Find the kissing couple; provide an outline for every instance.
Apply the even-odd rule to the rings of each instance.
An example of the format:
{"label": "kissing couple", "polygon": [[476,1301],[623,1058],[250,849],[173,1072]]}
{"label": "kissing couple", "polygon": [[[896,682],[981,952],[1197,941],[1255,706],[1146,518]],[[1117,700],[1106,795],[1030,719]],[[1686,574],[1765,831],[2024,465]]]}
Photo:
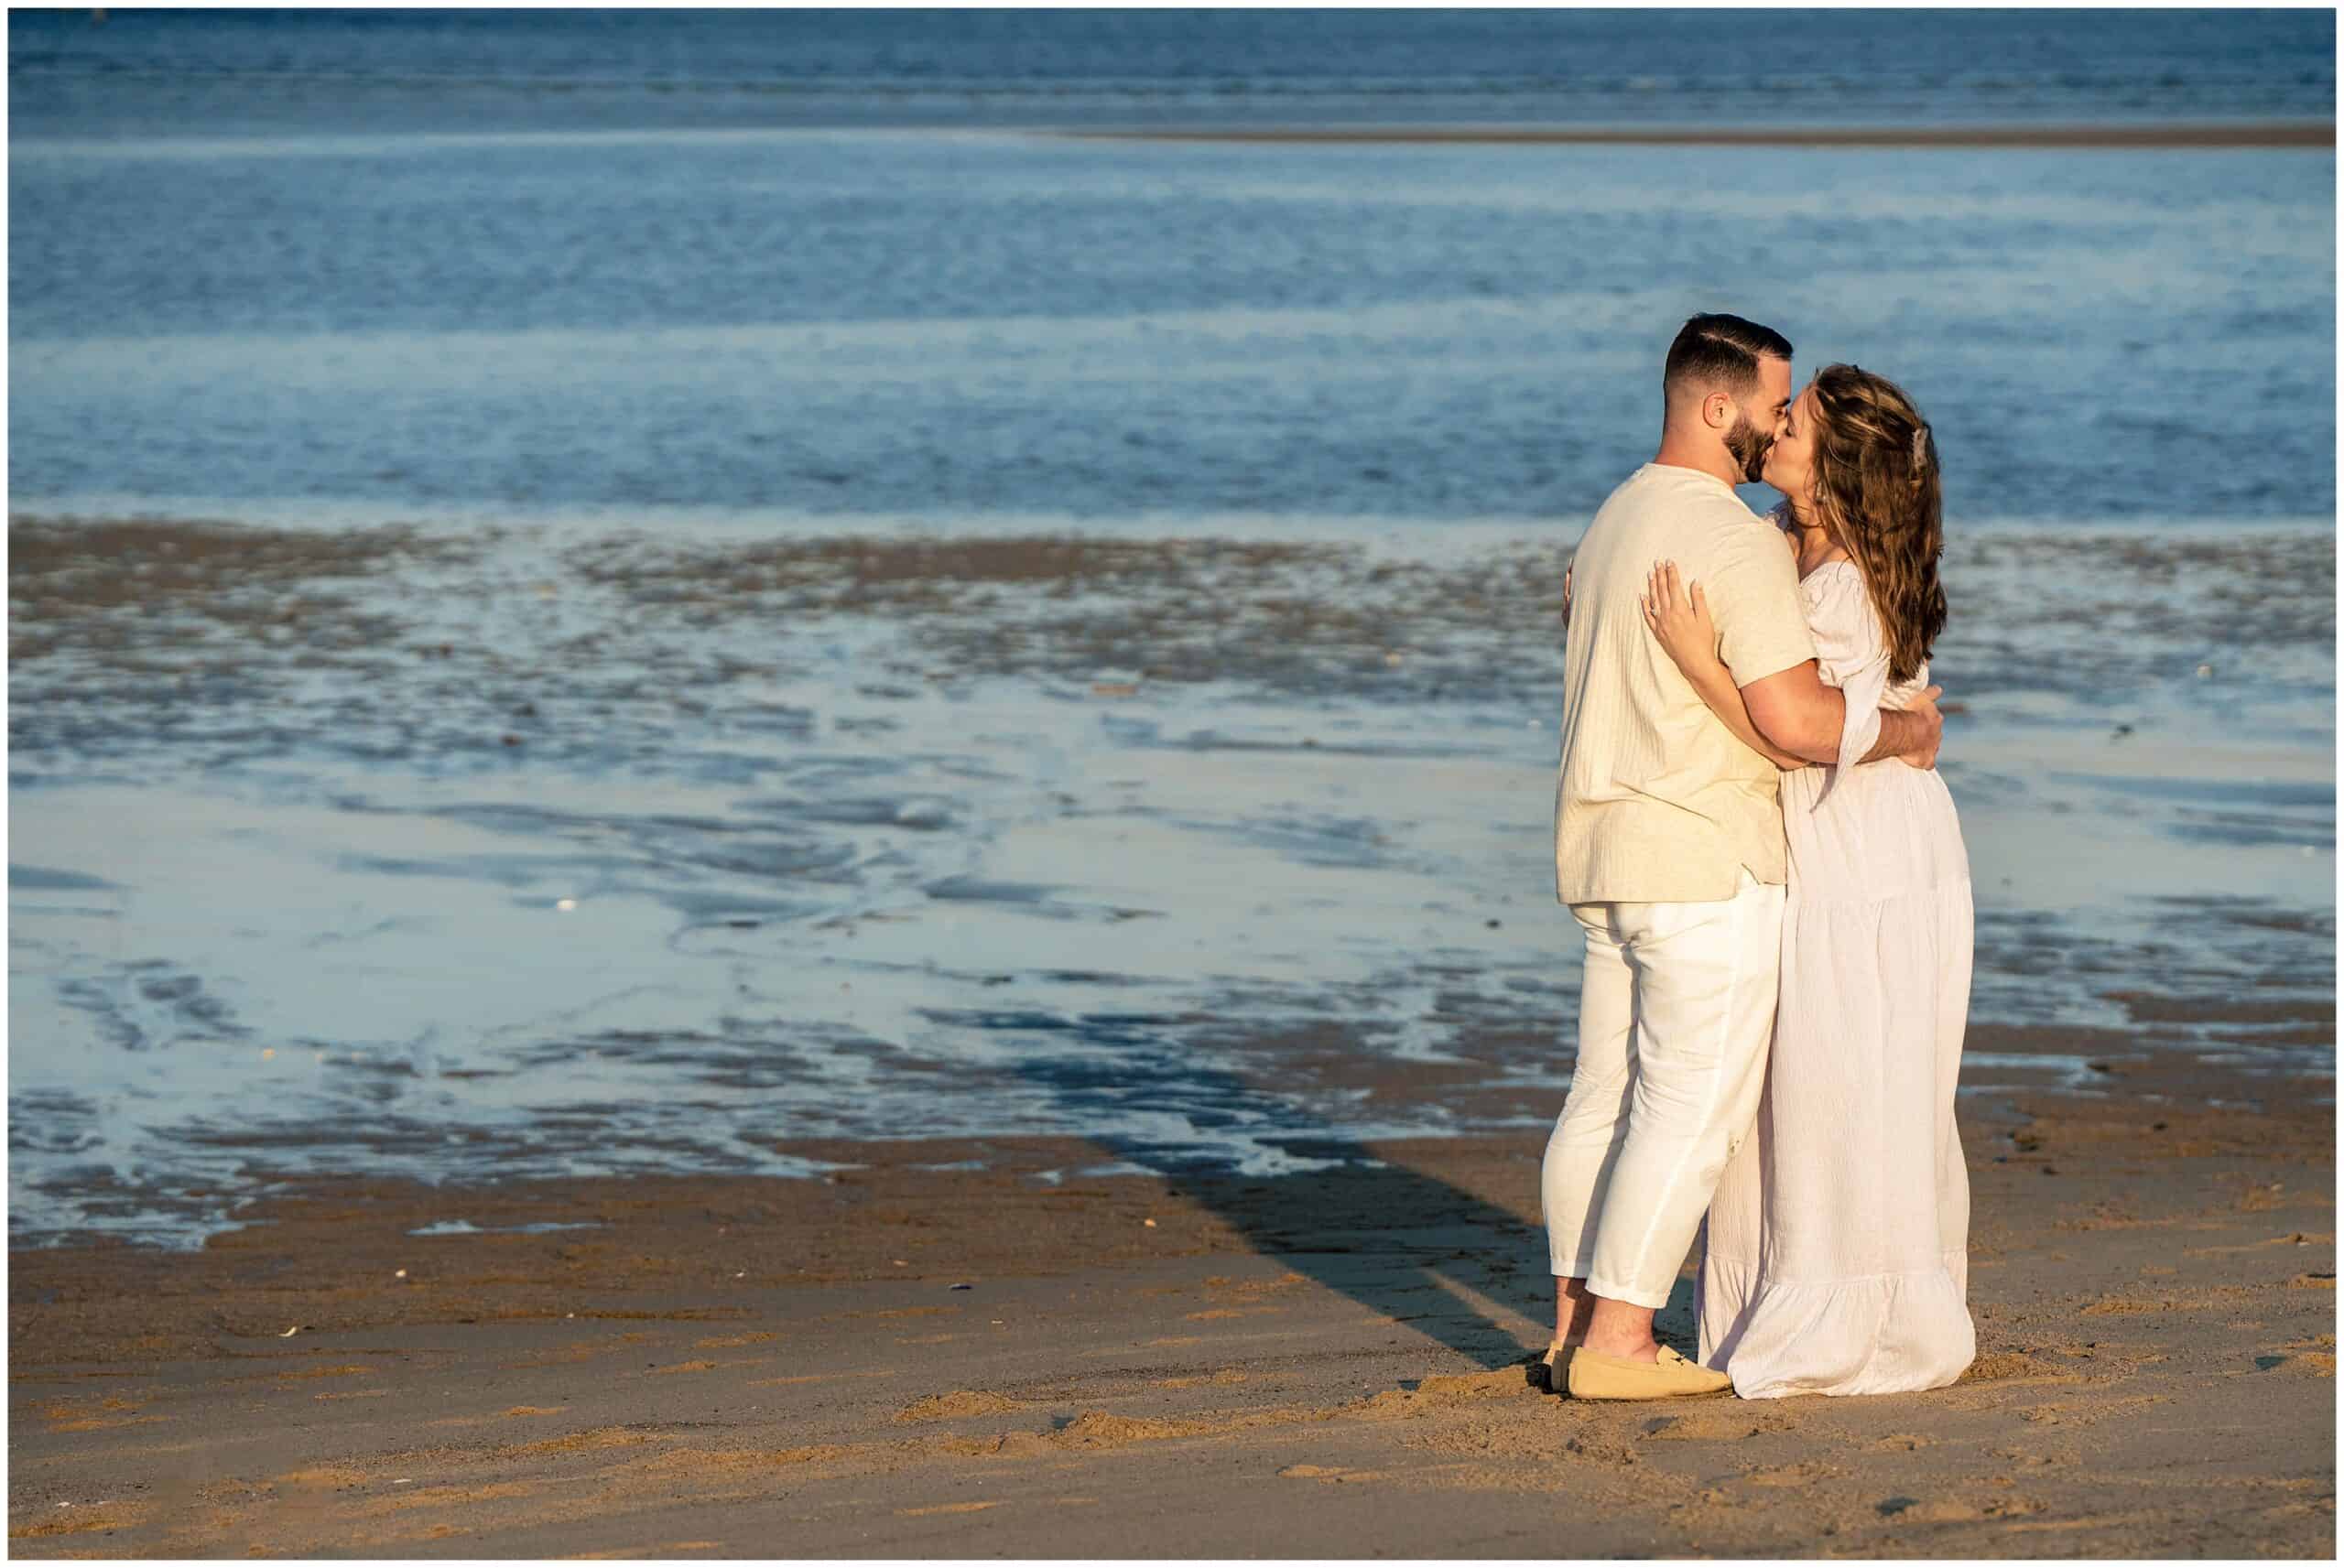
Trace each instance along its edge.
{"label": "kissing couple", "polygon": [[[1555,833],[1557,893],[1584,930],[1585,952],[1575,1075],[1542,1163],[1542,1199],[1556,1289],[1556,1336],[1544,1358],[1552,1388],[1581,1399],[1651,1399],[1733,1391],[1744,1398],[1906,1391],[1950,1385],[1976,1353],[1966,1297],[1969,1194],[1953,1104],[1971,978],[1973,912],[1968,860],[1952,799],[1934,768],[1942,726],[1926,663],[1946,622],[1938,460],[1930,427],[1897,384],[1850,364],[1826,365],[1793,400],[1792,344],[1775,330],[1720,313],[1688,319],[1666,357],[1661,447],[1597,512],[1565,578],[1567,654]],[[1698,1231],[1698,1361],[1656,1343],[1652,1325]],[[1760,518],[1735,493],[1741,482],[1765,482],[1785,499]]]}

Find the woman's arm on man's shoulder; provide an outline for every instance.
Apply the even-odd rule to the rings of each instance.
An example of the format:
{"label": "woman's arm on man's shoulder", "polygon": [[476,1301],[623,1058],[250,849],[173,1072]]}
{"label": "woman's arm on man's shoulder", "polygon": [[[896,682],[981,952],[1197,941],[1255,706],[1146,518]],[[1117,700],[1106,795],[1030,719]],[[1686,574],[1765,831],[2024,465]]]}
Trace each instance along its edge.
{"label": "woman's arm on man's shoulder", "polygon": [[1808,761],[1771,744],[1756,726],[1729,668],[1717,654],[1718,638],[1700,584],[1686,586],[1673,561],[1655,568],[1648,581],[1644,608],[1647,625],[1705,704],[1737,738],[1785,771],[1811,765]]}

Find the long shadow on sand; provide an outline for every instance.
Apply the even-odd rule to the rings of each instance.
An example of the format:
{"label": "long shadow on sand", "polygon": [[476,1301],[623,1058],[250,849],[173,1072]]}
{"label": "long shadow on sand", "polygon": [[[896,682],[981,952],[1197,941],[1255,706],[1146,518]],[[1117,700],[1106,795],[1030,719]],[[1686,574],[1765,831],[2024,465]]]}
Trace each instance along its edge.
{"label": "long shadow on sand", "polygon": [[[1086,1140],[1120,1162],[1165,1176],[1177,1193],[1238,1228],[1258,1252],[1492,1370],[1525,1362],[1544,1348],[1554,1308],[1544,1228],[1519,1215],[1442,1179],[1396,1164],[1362,1142],[1313,1121],[1290,1100],[1223,1070],[1191,1065],[1152,1017],[1090,1015],[1078,1019],[1030,1014],[995,1025],[1035,1032],[1037,1048],[1019,1057],[1018,1075],[1045,1088],[1059,1110],[1095,1128],[1168,1127],[1164,1137],[1132,1131],[1089,1133]],[[1681,1281],[1657,1322],[1661,1337],[1690,1351],[1691,1285]],[[1525,1129],[1519,1171],[1525,1202],[1535,1206],[1544,1134]],[[1245,1174],[1233,1156],[1243,1150],[1263,1163],[1333,1162],[1329,1166],[1270,1174]],[[1522,1313],[1529,1326],[1500,1318],[1492,1307]],[[1072,1049],[1052,1050],[1052,1034]]]}

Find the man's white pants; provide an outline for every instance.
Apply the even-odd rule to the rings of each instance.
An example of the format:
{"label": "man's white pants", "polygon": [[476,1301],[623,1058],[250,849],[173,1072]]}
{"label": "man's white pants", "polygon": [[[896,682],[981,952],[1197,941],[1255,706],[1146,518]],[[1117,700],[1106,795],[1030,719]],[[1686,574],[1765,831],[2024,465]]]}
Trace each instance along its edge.
{"label": "man's white pants", "polygon": [[1543,1162],[1542,1192],[1554,1275],[1583,1278],[1593,1294],[1656,1309],[1664,1305],[1731,1153],[1754,1125],[1775,1014],[1785,888],[1758,883],[1745,870],[1734,898],[1714,903],[1574,904],[1586,946],[1576,1070]]}

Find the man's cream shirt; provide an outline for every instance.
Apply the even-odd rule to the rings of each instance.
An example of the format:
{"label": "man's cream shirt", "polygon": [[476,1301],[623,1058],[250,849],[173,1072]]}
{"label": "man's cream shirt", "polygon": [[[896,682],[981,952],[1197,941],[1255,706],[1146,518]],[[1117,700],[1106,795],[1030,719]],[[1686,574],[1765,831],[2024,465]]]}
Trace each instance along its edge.
{"label": "man's cream shirt", "polygon": [[1645,625],[1639,602],[1651,567],[1673,558],[1687,582],[1700,582],[1719,636],[1719,652],[1737,685],[1744,686],[1817,657],[1801,606],[1795,564],[1780,531],[1749,509],[1724,481],[1692,469],[1654,463],[1641,468],[1614,491],[1594,518],[1574,556],[1555,829],[1557,900],[1563,903],[1719,902],[1733,897],[1743,867],[1762,884],[1787,881],[1777,766],[1740,741],[1707,707]]}

